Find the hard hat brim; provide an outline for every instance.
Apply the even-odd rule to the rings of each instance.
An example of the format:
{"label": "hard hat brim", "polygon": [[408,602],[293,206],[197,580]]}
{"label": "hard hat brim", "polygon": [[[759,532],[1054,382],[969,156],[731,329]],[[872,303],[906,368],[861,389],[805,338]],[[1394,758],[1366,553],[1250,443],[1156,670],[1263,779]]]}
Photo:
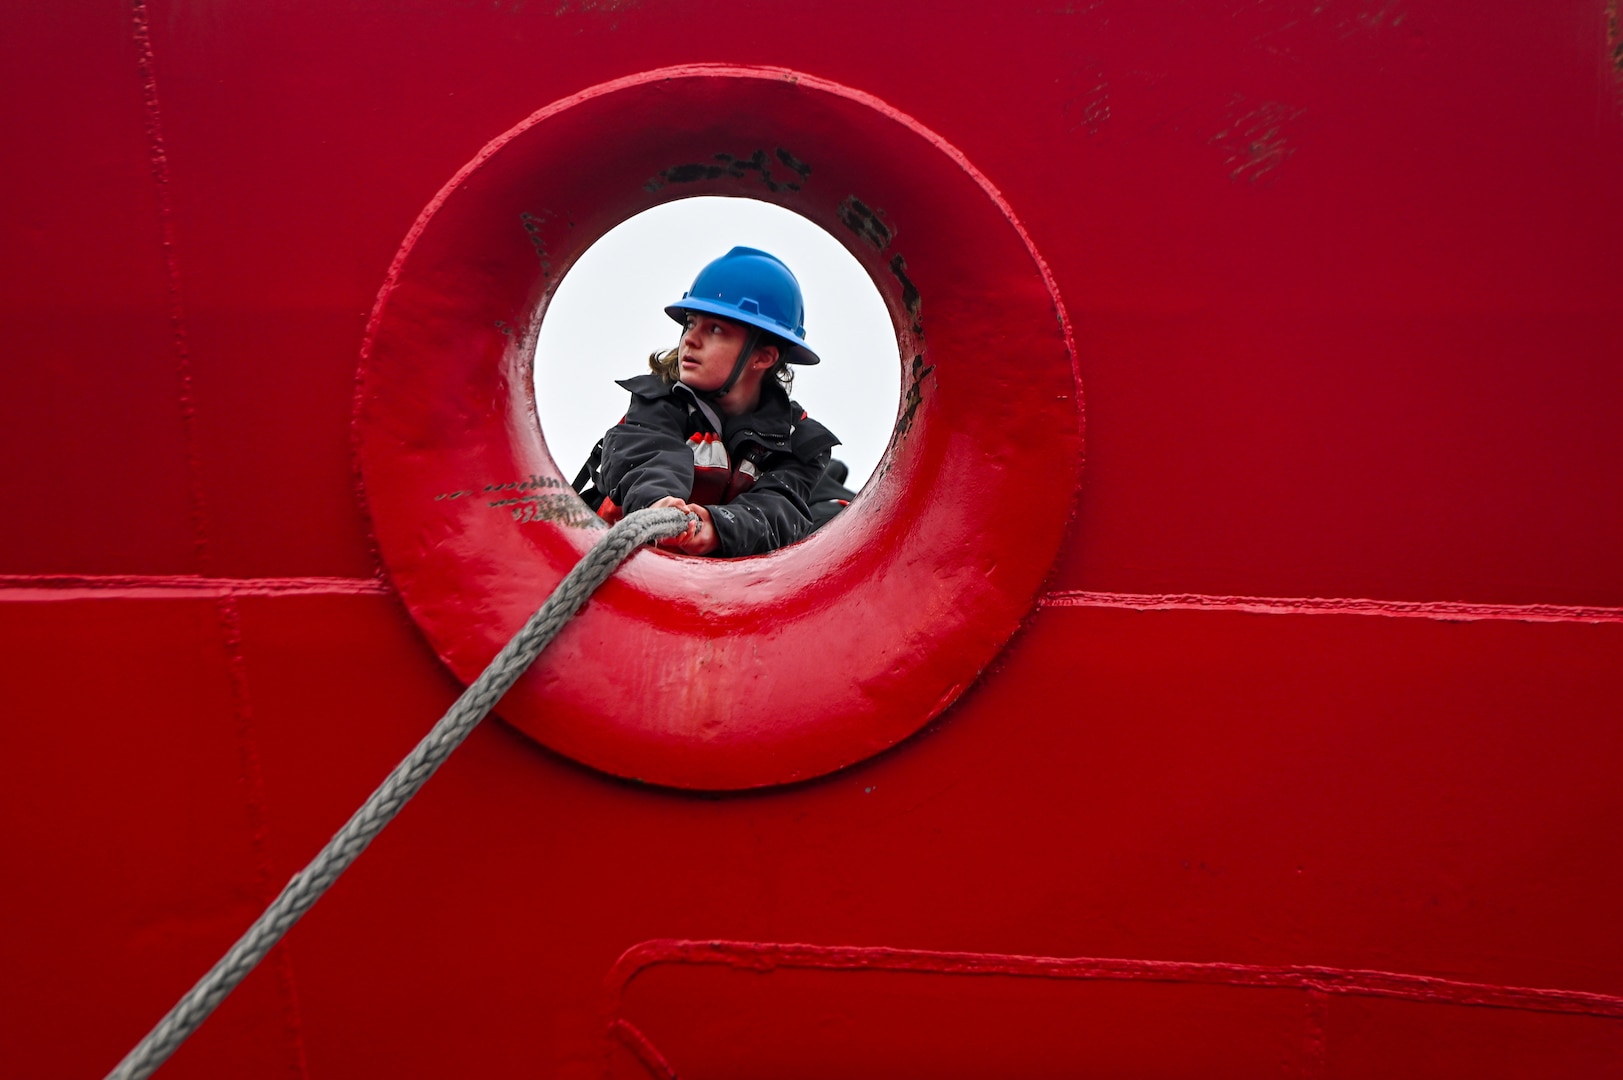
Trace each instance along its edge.
{"label": "hard hat brim", "polygon": [[786,333],[782,325],[767,317],[750,313],[723,302],[689,297],[664,308],[665,313],[677,323],[685,323],[686,312],[699,312],[716,315],[733,322],[754,327],[771,334],[784,344],[781,354],[788,363],[808,366],[820,363],[818,355],[800,340]]}

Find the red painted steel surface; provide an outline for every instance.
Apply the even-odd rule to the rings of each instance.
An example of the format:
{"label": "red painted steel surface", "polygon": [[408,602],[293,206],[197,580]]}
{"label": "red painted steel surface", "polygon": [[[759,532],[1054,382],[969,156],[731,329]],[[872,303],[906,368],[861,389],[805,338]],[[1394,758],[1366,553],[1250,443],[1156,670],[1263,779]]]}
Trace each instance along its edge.
{"label": "red painted steel surface", "polygon": [[[1074,322],[1089,434],[1081,483],[1050,498],[1078,507],[1036,608],[978,682],[919,735],[826,778],[761,792],[707,797],[605,778],[498,722],[483,726],[333,892],[164,1070],[163,1076],[635,1076],[660,1060],[683,1076],[842,1071],[1264,1072],[1311,1076],[1605,1074],[1623,1069],[1623,930],[1619,930],[1623,651],[1623,62],[1614,0],[1471,4],[1458,0],[819,5],[815,13],[721,0],[200,5],[81,1],[0,11],[4,188],[0,461],[10,512],[0,545],[0,971],[0,1071],[16,1076],[98,1076],[203,972],[459,691],[374,555],[351,449],[355,378],[369,313],[403,237],[448,176],[538,108],[605,82],[677,64],[779,65],[874,96],[959,148],[1018,214]],[[947,960],[921,971],[662,962],[622,982],[627,951],[656,941],[739,941],[757,957],[890,950]],[[1440,1000],[1197,980],[1216,972],[1329,972],[1363,986],[1437,987]],[[960,956],[1066,962],[1177,978],[1068,979],[959,972]],[[591,176],[590,154],[557,166]],[[993,373],[1023,359],[989,351]]]}

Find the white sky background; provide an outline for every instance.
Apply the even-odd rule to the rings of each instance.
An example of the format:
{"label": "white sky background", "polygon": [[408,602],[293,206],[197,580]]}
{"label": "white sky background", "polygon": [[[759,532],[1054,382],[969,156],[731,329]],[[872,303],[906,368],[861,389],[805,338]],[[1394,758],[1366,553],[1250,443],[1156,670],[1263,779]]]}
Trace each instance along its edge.
{"label": "white sky background", "polygon": [[900,369],[894,329],[876,288],[858,262],[834,238],[808,220],[775,205],[739,198],[700,197],[664,204],[621,223],[585,252],[562,280],[545,315],[538,338],[534,377],[539,419],[549,449],[566,479],[574,477],[600,436],[624,414],[629,395],[613,381],[647,372],[647,354],[676,345],[679,329],[662,308],[680,298],[703,265],[739,244],[759,248],[782,258],[801,283],[806,303],[807,342],[822,358],[819,366],[796,366],[792,397],[843,440],[833,454],[850,466],[849,488],[861,489],[888,444],[899,402]]}

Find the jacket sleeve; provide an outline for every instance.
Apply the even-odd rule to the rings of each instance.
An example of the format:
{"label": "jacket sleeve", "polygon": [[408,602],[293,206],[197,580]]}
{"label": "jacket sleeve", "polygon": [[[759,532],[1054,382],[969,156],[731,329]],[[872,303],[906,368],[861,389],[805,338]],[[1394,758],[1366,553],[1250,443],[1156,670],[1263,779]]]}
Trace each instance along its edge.
{"label": "jacket sleeve", "polygon": [[806,538],[814,529],[809,497],[828,465],[835,437],[819,424],[803,417],[793,436],[790,452],[772,455],[767,468],[749,489],[724,505],[708,506],[718,539],[720,556],[732,557],[765,553]]}
{"label": "jacket sleeve", "polygon": [[648,400],[634,393],[625,418],[605,434],[597,484],[626,514],[646,508],[662,497],[675,496],[685,500],[691,496],[694,477],[694,458],[683,436],[683,415],[681,404],[668,398]]}
{"label": "jacket sleeve", "polygon": [[802,461],[792,455],[781,455],[747,492],[741,494],[725,505],[708,506],[718,538],[720,555],[727,557],[761,554],[803,539],[813,530],[807,497],[827,463],[830,451],[821,452],[821,463]]}

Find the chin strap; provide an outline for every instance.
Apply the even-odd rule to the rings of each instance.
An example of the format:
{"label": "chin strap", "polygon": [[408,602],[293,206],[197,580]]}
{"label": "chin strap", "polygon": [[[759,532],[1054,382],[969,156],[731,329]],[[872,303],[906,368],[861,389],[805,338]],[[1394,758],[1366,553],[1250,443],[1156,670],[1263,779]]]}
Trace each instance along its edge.
{"label": "chin strap", "polygon": [[721,387],[704,395],[713,400],[719,399],[729,393],[741,376],[758,345],[763,333],[760,329],[751,327],[729,377]]}

